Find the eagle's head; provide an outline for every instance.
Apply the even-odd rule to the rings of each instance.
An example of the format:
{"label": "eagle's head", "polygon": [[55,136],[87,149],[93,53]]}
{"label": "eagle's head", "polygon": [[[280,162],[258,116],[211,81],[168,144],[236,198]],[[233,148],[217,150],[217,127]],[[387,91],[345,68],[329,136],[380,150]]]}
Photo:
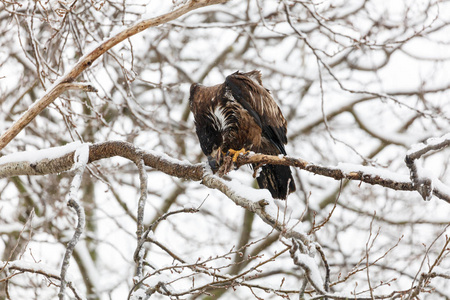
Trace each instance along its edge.
{"label": "eagle's head", "polygon": [[200,85],[201,87],[201,84],[197,83],[193,83],[192,85],[191,83],[190,90],[189,103],[192,108],[192,104],[195,98],[195,95],[199,88]]}
{"label": "eagle's head", "polygon": [[200,141],[202,150],[207,157],[211,169],[215,172],[218,170],[221,163],[222,157],[220,146],[223,142],[222,134],[218,130],[220,127],[217,117],[214,113],[214,108],[212,108],[213,101],[212,100],[217,98],[221,85],[219,85],[208,87],[198,83],[193,83],[190,88],[190,95],[189,100],[190,108],[194,116],[194,122],[196,126],[196,131]]}

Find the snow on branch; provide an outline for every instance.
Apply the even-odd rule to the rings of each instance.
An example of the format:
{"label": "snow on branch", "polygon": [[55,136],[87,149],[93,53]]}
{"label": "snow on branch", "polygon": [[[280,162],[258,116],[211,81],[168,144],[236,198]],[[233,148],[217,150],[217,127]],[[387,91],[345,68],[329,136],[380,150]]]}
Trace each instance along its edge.
{"label": "snow on branch", "polygon": [[[267,164],[286,165],[298,168],[309,172],[338,180],[347,179],[385,187],[396,190],[409,191],[417,191],[417,187],[407,175],[398,174],[384,169],[353,164],[346,164],[342,163],[333,167],[327,167],[312,163],[302,159],[298,159],[285,156],[275,156],[260,154],[250,154],[248,155],[240,155],[237,159],[236,166],[239,167],[246,164],[254,164],[258,167]],[[140,150],[130,143],[122,141],[110,141],[89,145],[88,163],[107,158],[119,156],[135,162],[142,157],[146,166],[151,167],[172,176],[188,180],[199,181],[203,179],[203,183],[213,184],[214,180],[205,176],[210,173],[205,171],[205,164],[194,164],[173,158],[164,153],[153,151],[143,151],[141,155]],[[62,151],[59,147],[40,150],[40,161],[36,161],[34,152],[27,152],[27,156],[33,159],[27,160],[19,153],[10,155],[0,158],[0,178],[22,175],[40,175],[64,172],[70,170],[74,163],[74,151],[80,144],[70,145]],[[411,163],[420,155],[432,150],[441,149],[449,144],[449,137],[445,136],[440,141],[426,146],[427,151],[423,149],[408,153],[406,160],[407,165],[411,168]],[[440,181],[434,178],[433,194],[437,197],[450,203],[450,188]],[[52,151],[58,152],[60,154],[51,156]]]}
{"label": "snow on branch", "polygon": [[[21,175],[38,175],[55,174],[71,170],[74,166],[75,162],[75,150],[81,145],[78,141],[62,147],[54,147],[43,150],[22,152],[0,157],[0,179],[3,178]],[[145,165],[154,168],[171,176],[198,181],[202,179],[204,164],[193,164],[175,159],[165,154],[152,151],[145,151],[142,155]],[[103,159],[118,156],[128,159],[134,162],[140,159],[139,149],[130,143],[122,141],[111,141],[89,145],[89,154],[87,163],[91,163]],[[26,155],[21,154],[26,153]]]}
{"label": "snow on branch", "polygon": [[9,177],[19,175],[38,175],[58,173],[70,170],[74,163],[74,151],[81,146],[81,142],[73,142],[60,147],[54,147],[41,150],[20,152],[0,157],[0,178]]}
{"label": "snow on branch", "polygon": [[[413,183],[407,175],[398,174],[385,169],[346,163],[340,163],[335,167],[327,167],[308,162],[302,159],[298,159],[285,156],[273,156],[261,154],[250,154],[246,156],[239,156],[237,160],[237,166],[251,163],[260,166],[267,164],[285,165],[299,168],[315,174],[332,178],[336,180],[348,179],[367,183],[373,185],[378,185],[396,190],[411,191],[418,190],[419,187]],[[450,188],[436,178],[433,181],[435,185],[432,191],[435,196],[445,201],[450,203]]]}
{"label": "snow on branch", "polygon": [[74,199],[69,199],[68,206],[73,208],[76,210],[78,221],[77,227],[72,238],[67,246],[62,265],[60,275],[61,284],[60,285],[60,290],[58,294],[59,299],[61,300],[65,299],[65,287],[71,283],[67,281],[67,272],[69,265],[70,259],[72,255],[74,249],[80,238],[82,233],[85,226],[85,215],[83,207],[78,204]]}
{"label": "snow on branch", "polygon": [[335,167],[327,167],[312,163],[302,159],[298,159],[285,156],[273,156],[261,154],[251,154],[247,156],[239,156],[237,160],[237,165],[239,166],[252,163],[261,166],[265,164],[285,165],[299,168],[315,174],[324,176],[339,180],[346,179],[364,182],[374,185],[379,185],[396,190],[402,190],[409,191],[414,190],[409,180],[408,176],[399,174],[385,170],[360,165],[352,164],[342,163]]}
{"label": "snow on branch", "polygon": [[410,171],[410,178],[414,187],[421,195],[424,200],[430,200],[433,194],[440,198],[450,202],[450,187],[447,186],[434,176],[430,175],[417,164],[416,160],[420,159],[422,156],[431,151],[438,151],[450,146],[450,134],[447,134],[439,138],[430,138],[424,143],[413,145],[405,157],[405,162]]}
{"label": "snow on branch", "polygon": [[[235,189],[236,185],[228,182],[217,176],[206,173],[202,180],[202,184],[208,187],[216,189],[222,192],[236,204],[256,214],[266,223],[275,229],[283,233],[283,236],[287,238],[295,238],[300,240],[306,244],[310,243],[309,239],[306,234],[293,230],[286,230],[283,222],[282,212],[274,213],[270,213],[275,210],[271,206],[274,202],[271,203],[264,198],[262,198],[256,201],[248,199],[248,196],[244,196],[244,195]],[[269,193],[266,198],[271,198]]]}
{"label": "snow on branch", "polygon": [[322,280],[318,266],[313,257],[309,255],[309,254],[305,246],[306,245],[302,245],[301,241],[296,240],[291,238],[292,245],[290,251],[291,256],[295,264],[301,267],[305,272],[309,282],[315,289],[317,291],[321,294],[325,294],[327,293],[324,287],[324,283]]}

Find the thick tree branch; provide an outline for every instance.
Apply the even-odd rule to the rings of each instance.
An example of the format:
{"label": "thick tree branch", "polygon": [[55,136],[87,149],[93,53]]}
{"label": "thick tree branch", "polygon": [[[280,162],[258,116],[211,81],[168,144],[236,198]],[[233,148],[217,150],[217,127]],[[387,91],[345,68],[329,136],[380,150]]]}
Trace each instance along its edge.
{"label": "thick tree branch", "polygon": [[[308,162],[302,159],[298,159],[287,157],[272,156],[261,154],[254,154],[246,157],[242,156],[238,157],[237,164],[239,166],[251,163],[259,165],[266,164],[286,165],[299,168],[315,174],[333,178],[337,180],[346,179],[364,182],[373,185],[378,185],[396,190],[411,191],[417,190],[422,195],[419,189],[420,187],[411,182],[406,175],[401,175],[382,169],[375,169],[370,167],[348,164],[340,164],[336,167],[326,167]],[[435,184],[432,191],[435,196],[450,203],[450,193],[446,192],[450,189],[436,178],[432,179]],[[439,149],[443,147],[442,145]],[[449,143],[444,144],[448,145]]]}
{"label": "thick tree branch", "polygon": [[[245,164],[254,164],[261,165],[266,164],[285,165],[299,168],[318,175],[332,178],[336,180],[348,179],[368,183],[374,185],[379,185],[396,190],[401,190],[410,191],[414,189],[409,181],[397,181],[388,177],[383,177],[377,174],[369,173],[369,169],[362,166],[345,164],[345,169],[352,167],[352,171],[343,171],[339,165],[336,167],[327,167],[316,164],[300,159],[293,158],[285,156],[275,156],[260,154],[252,154],[248,156],[239,156],[237,160],[237,166],[241,166]],[[395,172],[390,174],[395,176]],[[383,172],[386,174],[389,172]],[[404,179],[407,179],[406,175]]]}
{"label": "thick tree branch", "polygon": [[[0,178],[10,177],[20,175],[41,175],[61,173],[70,170],[74,164],[74,150],[68,152],[60,157],[51,159],[45,159],[32,163],[22,160],[23,161],[8,162],[2,164],[0,159]],[[175,177],[197,181],[201,180],[203,176],[203,164],[189,164],[170,157],[162,153],[148,151],[142,153],[145,165],[153,168]],[[89,156],[88,163],[107,158],[118,156],[128,159],[134,162],[139,158],[139,149],[130,143],[122,141],[109,141],[106,142],[89,145]],[[47,149],[51,154],[53,148]]]}
{"label": "thick tree branch", "polygon": [[[297,159],[285,156],[275,156],[260,154],[252,154],[245,156],[239,156],[236,165],[239,167],[246,164],[253,164],[260,165],[267,164],[286,165],[305,170],[309,172],[338,180],[347,179],[385,187],[396,190],[411,191],[417,190],[416,186],[411,181],[407,175],[401,175],[387,170],[349,164],[341,164],[335,167],[327,167],[311,163],[301,159]],[[205,176],[204,164],[193,164],[172,158],[165,154],[151,151],[144,151],[142,157],[146,166],[151,167],[172,176],[184,179],[196,181],[203,180],[208,186],[213,184],[213,180]],[[74,163],[73,151],[58,158],[41,160],[35,163],[30,163],[25,161],[11,162],[0,164],[0,178],[22,175],[40,175],[64,172],[71,169]],[[121,141],[109,141],[95,144],[89,146],[89,163],[102,159],[117,156],[126,158],[134,162],[139,156],[139,149],[130,143]],[[435,178],[434,183],[433,194],[437,197],[450,203],[450,195],[446,192],[449,188]]]}

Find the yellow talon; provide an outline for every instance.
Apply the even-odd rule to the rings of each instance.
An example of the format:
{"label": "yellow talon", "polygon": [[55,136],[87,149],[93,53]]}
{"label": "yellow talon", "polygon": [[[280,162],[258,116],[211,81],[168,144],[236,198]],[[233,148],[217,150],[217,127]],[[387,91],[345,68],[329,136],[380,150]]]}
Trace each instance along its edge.
{"label": "yellow talon", "polygon": [[232,155],[232,160],[233,162],[237,162],[237,159],[240,154],[246,154],[250,152],[248,151],[246,151],[245,148],[240,149],[242,150],[237,150],[229,149],[228,153],[231,155]]}

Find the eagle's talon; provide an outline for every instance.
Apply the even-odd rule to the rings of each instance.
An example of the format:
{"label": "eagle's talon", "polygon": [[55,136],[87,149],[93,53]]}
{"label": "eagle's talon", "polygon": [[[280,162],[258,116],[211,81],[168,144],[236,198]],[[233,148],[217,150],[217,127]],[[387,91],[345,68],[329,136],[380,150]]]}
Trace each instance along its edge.
{"label": "eagle's talon", "polygon": [[237,161],[238,157],[240,154],[244,155],[248,155],[249,153],[249,151],[246,151],[245,148],[243,148],[239,150],[230,149],[228,150],[227,155],[232,156],[232,160],[235,164]]}

